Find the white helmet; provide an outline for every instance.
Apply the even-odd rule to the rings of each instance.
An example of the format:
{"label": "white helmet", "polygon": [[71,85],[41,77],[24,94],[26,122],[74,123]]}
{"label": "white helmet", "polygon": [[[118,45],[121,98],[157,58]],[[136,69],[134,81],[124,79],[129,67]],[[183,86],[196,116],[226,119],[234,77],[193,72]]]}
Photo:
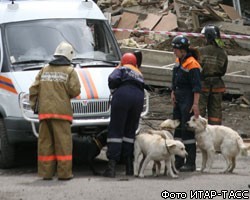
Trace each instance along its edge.
{"label": "white helmet", "polygon": [[71,45],[68,43],[64,41],[60,43],[57,47],[55,51],[54,56],[62,56],[66,57],[70,62],[72,60],[74,53],[74,51],[72,45]]}

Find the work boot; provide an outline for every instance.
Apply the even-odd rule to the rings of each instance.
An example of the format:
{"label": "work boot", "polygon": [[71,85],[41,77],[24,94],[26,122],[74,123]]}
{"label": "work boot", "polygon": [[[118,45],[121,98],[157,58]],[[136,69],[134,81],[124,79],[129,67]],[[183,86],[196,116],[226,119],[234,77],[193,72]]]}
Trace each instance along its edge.
{"label": "work boot", "polygon": [[192,172],[196,170],[196,163],[195,165],[196,157],[196,144],[187,144],[189,145],[185,145],[185,148],[188,154],[187,159],[186,157],[186,162],[183,167],[180,168],[180,171],[183,172]]}
{"label": "work boot", "polygon": [[109,160],[108,165],[106,170],[104,171],[103,176],[106,177],[114,178],[116,173],[115,172],[116,161],[114,160]]}
{"label": "work boot", "polygon": [[183,172],[194,172],[196,169],[196,165],[191,165],[185,164],[184,166],[180,168],[180,171]]}
{"label": "work boot", "polygon": [[179,156],[175,156],[175,166],[178,171],[184,164],[184,158],[183,158]]}
{"label": "work boot", "polygon": [[131,157],[127,157],[125,162],[126,170],[126,175],[131,176],[135,175],[134,174],[133,163],[133,158]]}

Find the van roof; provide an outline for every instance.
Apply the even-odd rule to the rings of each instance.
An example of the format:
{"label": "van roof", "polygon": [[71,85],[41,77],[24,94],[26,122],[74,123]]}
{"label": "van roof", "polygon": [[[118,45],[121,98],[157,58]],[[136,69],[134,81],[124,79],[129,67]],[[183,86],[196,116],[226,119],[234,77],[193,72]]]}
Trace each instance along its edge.
{"label": "van roof", "polygon": [[[74,18],[95,19],[106,20],[102,12],[98,6],[91,0],[85,1],[87,0],[24,0],[14,1],[14,5],[8,0],[0,0],[0,24],[5,23],[23,21],[42,19],[69,18]],[[90,8],[90,3],[92,5]]]}

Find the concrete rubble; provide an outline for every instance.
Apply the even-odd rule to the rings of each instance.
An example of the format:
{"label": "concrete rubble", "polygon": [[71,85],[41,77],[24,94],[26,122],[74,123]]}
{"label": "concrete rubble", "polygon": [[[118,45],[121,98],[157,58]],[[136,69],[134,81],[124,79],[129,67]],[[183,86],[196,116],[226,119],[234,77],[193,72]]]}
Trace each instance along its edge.
{"label": "concrete rubble", "polygon": [[[143,51],[144,63],[142,70],[145,76],[146,81],[150,84],[165,87],[171,82],[171,66],[173,55],[168,55],[172,50],[171,43],[172,37],[168,34],[163,34],[155,33],[155,31],[195,33],[200,33],[202,28],[208,24],[212,24],[217,25],[220,29],[222,34],[233,35],[245,35],[250,36],[250,7],[249,0],[137,0],[110,0],[107,5],[107,0],[98,0],[98,5],[102,8],[103,12],[109,13],[111,17],[110,22],[113,28],[123,29],[125,31],[115,31],[115,35],[118,42],[123,50],[129,48],[133,49],[138,48]],[[250,97],[250,72],[249,68],[250,58],[250,40],[236,39],[223,39],[224,44],[224,48],[227,52],[229,56],[229,66],[225,79],[227,86],[227,91],[231,94],[244,94],[245,98],[240,101],[240,106],[246,108],[250,107],[248,100]],[[203,37],[194,37],[188,36],[193,47],[202,46],[204,42]],[[233,7],[233,2],[240,1],[242,8],[240,12]],[[139,31],[126,31],[126,29],[141,30]],[[151,54],[149,60],[147,60],[147,54]]]}
{"label": "concrete rubble", "polygon": [[[120,44],[128,43],[132,47],[140,47],[142,46],[149,49],[170,50],[171,47],[168,42],[169,36],[161,34],[155,34],[154,31],[171,31],[199,33],[204,25],[209,24],[214,24],[220,27],[222,33],[236,35],[250,35],[250,7],[249,0],[238,0],[240,3],[242,8],[240,12],[233,7],[233,2],[236,0],[98,0],[97,3],[103,11],[111,14],[111,23],[113,28],[130,29],[135,29],[149,31],[153,31],[149,33],[129,32],[125,31],[115,32],[116,37]],[[228,51],[228,55],[234,55],[240,52],[240,55],[250,55],[250,40],[234,39],[225,40],[226,49],[234,48]],[[191,38],[191,42],[196,46],[200,46],[202,43],[202,38]],[[123,39],[133,39],[133,42],[124,42]],[[242,48],[242,52],[238,50]]]}

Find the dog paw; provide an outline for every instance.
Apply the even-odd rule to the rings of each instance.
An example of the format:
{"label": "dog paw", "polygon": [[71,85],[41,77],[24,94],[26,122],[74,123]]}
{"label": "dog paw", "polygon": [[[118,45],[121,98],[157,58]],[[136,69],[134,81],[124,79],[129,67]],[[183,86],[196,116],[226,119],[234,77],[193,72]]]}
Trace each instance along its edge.
{"label": "dog paw", "polygon": [[180,177],[177,175],[173,175],[170,177],[175,179]]}
{"label": "dog paw", "polygon": [[144,178],[144,174],[139,174],[139,178]]}
{"label": "dog paw", "polygon": [[200,168],[202,169],[197,169],[197,171],[200,171],[202,173],[206,172],[205,169],[206,168]]}

